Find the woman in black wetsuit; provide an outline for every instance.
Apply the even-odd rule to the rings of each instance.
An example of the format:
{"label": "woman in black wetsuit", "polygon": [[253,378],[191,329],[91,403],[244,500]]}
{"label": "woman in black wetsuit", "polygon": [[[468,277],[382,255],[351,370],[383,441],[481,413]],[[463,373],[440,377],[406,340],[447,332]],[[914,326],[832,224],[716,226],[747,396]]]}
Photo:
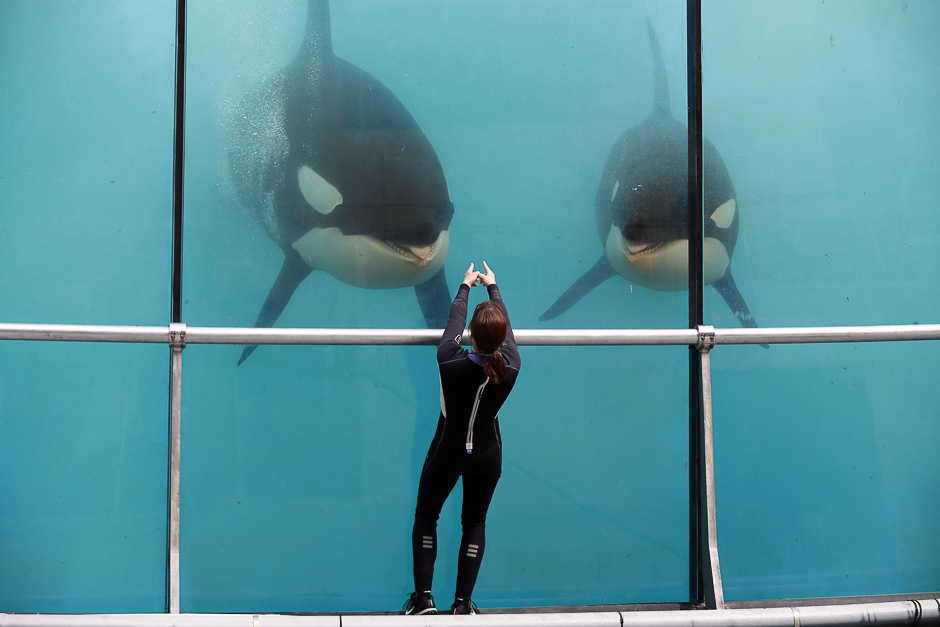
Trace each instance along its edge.
{"label": "woman in black wetsuit", "polygon": [[[437,549],[436,524],[444,503],[459,478],[463,477],[462,529],[455,599],[451,609],[454,614],[475,614],[470,600],[485,548],[485,516],[501,473],[501,443],[497,415],[513,387],[520,368],[521,360],[493,272],[484,261],[485,273],[475,272],[471,264],[454,300],[437,353],[441,387],[441,411],[437,428],[424,463],[419,485],[412,540],[413,544],[415,590],[404,606],[405,614],[437,614],[431,591],[434,565]],[[461,337],[466,321],[470,288],[478,283],[486,285],[490,299],[476,306],[470,327],[473,344],[471,353],[460,346]]]}

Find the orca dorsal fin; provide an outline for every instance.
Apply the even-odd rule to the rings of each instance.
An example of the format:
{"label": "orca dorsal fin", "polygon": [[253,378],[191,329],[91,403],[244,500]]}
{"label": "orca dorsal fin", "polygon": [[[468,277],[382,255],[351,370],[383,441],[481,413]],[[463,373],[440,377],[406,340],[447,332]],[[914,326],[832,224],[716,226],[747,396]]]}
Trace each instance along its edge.
{"label": "orca dorsal fin", "polygon": [[332,44],[329,0],[309,0],[306,21],[306,26],[303,43],[300,49],[300,53],[311,59],[316,59],[326,54],[332,54]]}
{"label": "orca dorsal fin", "polygon": [[651,21],[647,18],[647,23],[654,66],[655,80],[655,95],[653,111],[654,115],[659,115],[672,116],[670,102],[668,83],[665,66],[660,45]]}

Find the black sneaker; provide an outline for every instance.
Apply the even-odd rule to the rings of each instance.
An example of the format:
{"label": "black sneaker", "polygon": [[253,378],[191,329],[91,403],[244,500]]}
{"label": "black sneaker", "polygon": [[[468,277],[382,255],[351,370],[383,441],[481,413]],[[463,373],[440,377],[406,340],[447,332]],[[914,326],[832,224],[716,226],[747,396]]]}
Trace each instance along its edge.
{"label": "black sneaker", "polygon": [[404,615],[414,615],[437,614],[437,610],[435,606],[433,598],[429,591],[420,593],[411,593],[408,599],[402,609]]}
{"label": "black sneaker", "polygon": [[451,608],[451,613],[455,615],[474,615],[478,614],[476,605],[469,599],[464,599],[456,598]]}

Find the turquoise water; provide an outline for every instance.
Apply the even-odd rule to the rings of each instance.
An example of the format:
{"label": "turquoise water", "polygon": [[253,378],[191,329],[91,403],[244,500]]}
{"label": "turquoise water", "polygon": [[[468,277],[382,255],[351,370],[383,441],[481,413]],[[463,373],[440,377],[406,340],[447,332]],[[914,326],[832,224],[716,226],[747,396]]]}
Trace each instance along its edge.
{"label": "turquoise water", "polygon": [[[703,8],[705,133],[726,162],[736,191],[741,227],[730,267],[759,327],[937,323],[940,222],[937,214],[940,74],[940,10],[933,2],[829,2],[770,5],[726,1]],[[685,118],[685,3],[605,1],[333,1],[331,7],[334,52],[387,85],[416,120],[440,158],[454,210],[446,268],[452,293],[467,263],[494,267],[515,328],[681,328],[687,325],[687,293],[649,290],[615,275],[549,323],[537,318],[602,255],[592,205],[612,142],[651,113],[654,86],[647,18],[661,41],[674,116]],[[425,347],[261,347],[239,367],[240,346],[189,346],[184,352],[181,587],[183,612],[396,610],[411,587],[410,532],[417,478],[440,408],[433,350]],[[726,599],[933,592],[940,587],[940,472],[936,342],[832,346],[720,347],[713,352],[719,547]],[[174,14],[172,3],[0,2],[1,145],[0,317],[2,321],[156,325],[168,323],[171,229]],[[488,520],[488,551],[473,598],[482,607],[683,601],[688,599],[687,348],[528,348],[518,386],[501,412],[505,468]],[[0,378],[0,500],[0,612],[162,612],[165,580],[168,350],[160,347],[2,343]],[[306,2],[189,1],[182,321],[193,326],[252,326],[284,256],[239,202],[225,156],[238,105],[248,91],[290,61],[303,37]],[[412,289],[362,290],[315,271],[294,293],[277,326],[421,328],[425,324]],[[459,489],[442,512],[435,593],[445,605],[454,586],[459,525]],[[717,326],[738,326],[726,303],[710,286],[705,292],[705,320]]]}

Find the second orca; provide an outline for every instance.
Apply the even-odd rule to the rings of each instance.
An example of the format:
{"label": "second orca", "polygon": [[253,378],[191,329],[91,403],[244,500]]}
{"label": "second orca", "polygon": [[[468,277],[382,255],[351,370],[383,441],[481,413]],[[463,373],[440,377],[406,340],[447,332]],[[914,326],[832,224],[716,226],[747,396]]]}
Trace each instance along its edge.
{"label": "second orca", "polygon": [[[443,328],[451,301],[444,269],[449,243],[449,228],[454,211],[440,161],[425,134],[395,95],[377,79],[334,54],[328,0],[309,0],[304,39],[293,61],[251,90],[235,112],[228,155],[235,193],[272,240],[283,250],[286,259],[259,313],[255,327],[272,327],[299,285],[314,270],[321,270],[347,284],[370,289],[413,287],[428,328]],[[242,363],[257,347],[246,346],[238,363]]]}
{"label": "second orca", "polygon": [[[652,25],[648,23],[655,73],[655,100],[652,113],[642,122],[623,133],[615,143],[608,158],[595,198],[596,226],[605,251],[595,265],[582,276],[540,317],[541,321],[549,320],[565,312],[598,285],[617,274],[638,285],[657,290],[676,291],[688,289],[688,129],[672,116],[665,68],[659,44]],[[704,144],[704,283],[713,285],[742,325],[749,328],[757,326],[733,279],[730,264],[738,234],[739,218],[735,191],[729,173],[718,151],[706,138]]]}

